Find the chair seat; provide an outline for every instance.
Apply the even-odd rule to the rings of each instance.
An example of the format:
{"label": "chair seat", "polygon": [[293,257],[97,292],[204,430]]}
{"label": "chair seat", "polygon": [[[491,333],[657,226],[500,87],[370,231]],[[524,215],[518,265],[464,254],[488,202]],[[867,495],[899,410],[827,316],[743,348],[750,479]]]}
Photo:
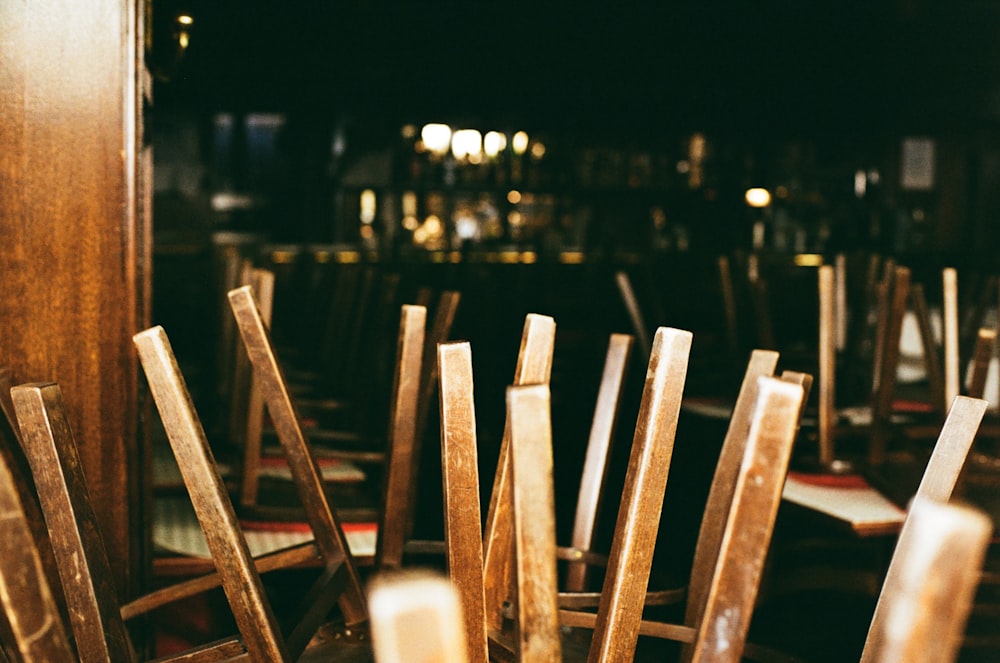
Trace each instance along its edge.
{"label": "chair seat", "polygon": [[[158,498],[154,501],[153,542],[155,547],[165,552],[207,560],[211,557],[207,543],[189,500],[168,498]],[[283,523],[246,521],[242,523],[251,553],[254,557],[311,541],[313,537],[311,530],[303,523]],[[342,523],[345,535],[352,554],[359,557],[374,556],[377,531],[376,523],[372,522]]]}
{"label": "chair seat", "polygon": [[821,513],[848,524],[858,535],[865,536],[898,533],[905,518],[905,511],[872,486],[860,475],[835,476],[829,475],[815,475],[798,472],[789,472],[783,490],[783,500]]}

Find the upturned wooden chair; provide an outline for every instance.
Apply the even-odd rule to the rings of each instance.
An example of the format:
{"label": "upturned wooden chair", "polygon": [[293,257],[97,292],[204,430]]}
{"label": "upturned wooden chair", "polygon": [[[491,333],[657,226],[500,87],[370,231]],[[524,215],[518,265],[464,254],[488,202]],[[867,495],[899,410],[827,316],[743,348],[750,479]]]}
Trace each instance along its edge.
{"label": "upturned wooden chair", "polygon": [[[218,474],[212,454],[163,329],[156,327],[138,333],[134,339],[148,383],[216,566],[218,578],[232,608],[243,646],[252,661],[297,661],[327,621],[331,609],[339,603],[342,625],[340,647],[349,647],[351,637],[364,639],[367,623],[367,608],[361,582],[339,521],[325,494],[315,461],[303,437],[290,437],[286,451],[300,497],[314,537],[310,543],[275,555],[281,561],[301,556],[319,558],[319,571],[313,587],[305,593],[300,613],[289,630],[281,628],[273,611],[231,502]],[[281,396],[268,397],[271,385],[262,380],[262,389],[276,422],[287,423],[287,411],[272,407],[273,401]],[[360,648],[363,657],[368,643],[361,643]],[[250,350],[251,362],[260,359]]]}
{"label": "upturned wooden chair", "polygon": [[[517,378],[543,380],[511,387],[508,391],[508,421],[495,480],[485,542],[480,537],[478,501],[469,498],[478,493],[477,457],[470,346],[466,343],[447,344],[440,347],[442,422],[442,441],[445,464],[446,533],[450,573],[463,595],[470,660],[487,660],[487,652],[497,659],[549,660],[560,649],[555,564],[556,551],[551,496],[551,427],[548,410],[546,339],[554,325],[543,317],[527,321],[526,333],[534,321],[538,326],[535,334],[524,334]],[[679,407],[690,337],[676,330],[669,341],[660,332],[654,343],[654,356],[659,358],[667,345],[669,350],[647,380],[648,392],[657,392],[644,398],[642,434],[648,441],[646,453],[654,494],[657,482],[665,483],[673,432]],[[640,570],[651,563],[651,550],[643,550],[630,568],[635,592],[645,596]],[[631,516],[630,526],[642,531],[654,526],[658,518],[642,518],[646,513]],[[659,502],[642,489],[633,496],[648,508],[659,508]],[[495,555],[493,563],[506,574],[501,579],[490,579],[489,552]],[[662,409],[654,407],[650,399],[668,401]],[[630,583],[620,582],[619,591],[627,591]],[[609,568],[609,577],[619,575]]]}
{"label": "upturned wooden chair", "polygon": [[[737,491],[721,548],[711,566],[718,578],[701,581],[708,589],[700,620],[695,626],[671,625],[642,621],[648,574],[673,442],[672,433],[684,378],[684,355],[674,339],[669,360],[655,361],[664,348],[664,330],[659,330],[646,388],[604,590],[599,611],[560,610],[556,623],[597,630],[589,646],[590,660],[631,660],[639,633],[693,642],[698,633],[700,649],[693,660],[712,660],[708,645],[722,621],[715,618],[738,605],[751,610],[767,546],[767,539],[780,496],[781,484],[801,410],[803,387],[768,377],[763,397],[766,403],[754,416],[747,448],[764,447],[734,480],[748,492]],[[516,562],[512,582],[515,588],[502,603],[492,603],[476,561],[483,555],[477,545],[479,521],[468,495],[478,494],[475,471],[475,427],[469,345],[457,343],[441,346],[443,443],[446,462],[446,492],[449,528],[450,572],[463,593],[470,648],[470,660],[484,660],[486,649],[496,660],[527,660],[519,644],[546,652],[538,660],[558,660],[558,627],[553,645],[551,606],[559,603],[549,562],[556,554],[550,535],[536,533],[551,524],[544,488],[529,484],[529,494],[538,493],[531,514],[522,514],[541,551]],[[526,472],[543,482],[547,472],[551,482],[551,458],[538,450],[549,445],[534,438],[551,434],[546,426],[547,386],[511,387],[508,393],[511,457],[517,459],[518,440],[525,436],[532,451],[523,467],[513,459],[513,493]],[[544,591],[545,599],[521,602],[519,573],[524,562],[534,568],[532,592]],[[728,633],[740,650],[749,620]],[[733,529],[741,531],[745,521],[750,521],[740,545],[732,543]],[[754,497],[758,478],[763,469],[765,490]],[[515,535],[514,557],[521,555],[522,535]],[[693,579],[694,596],[700,596],[699,581]],[[572,647],[562,653],[570,657],[581,652]],[[518,622],[528,625],[519,637]],[[773,653],[763,660],[783,660]],[[753,468],[754,480],[747,478],[748,467]],[[754,536],[765,537],[763,542],[750,542]],[[535,422],[518,428],[517,421]],[[537,581],[539,564],[544,581]]]}
{"label": "upturned wooden chair", "polygon": [[[913,499],[946,503],[952,498],[986,410],[987,401],[958,395],[953,403],[924,469]],[[834,591],[858,593],[859,589],[852,587],[849,569],[837,566],[835,557],[830,555],[822,567],[817,568],[814,554],[800,554],[804,542],[793,540],[791,544],[774,551],[772,556],[773,578],[767,610],[772,611],[777,607],[803,612],[800,606],[804,592],[808,592],[811,605],[819,604],[817,598],[829,582],[823,577],[835,571],[832,580]],[[838,510],[838,494],[844,489],[832,488],[824,491],[822,500],[817,500],[810,508],[821,514],[829,514],[835,518],[843,517]],[[881,627],[879,623],[884,617],[885,592],[879,593],[877,589],[860,588],[866,598],[869,594],[878,600],[868,632],[868,640]],[[888,534],[899,533],[899,542],[909,526],[909,515],[904,511],[902,520],[894,523],[894,528],[882,531]],[[874,661],[871,642],[865,645],[865,662]],[[893,574],[897,562],[894,555],[888,566],[887,577]],[[793,579],[806,578],[804,586]],[[847,495],[839,498],[850,503],[851,497]]]}
{"label": "upturned wooden chair", "polygon": [[[645,607],[683,604],[689,591],[688,582],[691,577],[701,577],[709,573],[712,562],[711,552],[717,550],[726,514],[732,505],[735,477],[744,454],[753,410],[757,395],[757,378],[773,375],[780,356],[774,351],[757,349],[751,353],[735,402],[710,485],[701,522],[693,563],[695,570],[685,578],[652,576],[644,603]],[[595,608],[599,605],[601,594],[588,588],[571,584],[573,567],[581,567],[588,572],[607,566],[607,556],[573,546],[557,550],[561,560],[581,560],[570,563],[566,583],[559,596],[560,607],[568,609]],[[781,378],[801,384],[808,395],[813,376],[785,370]]]}
{"label": "upturned wooden chair", "polygon": [[921,497],[911,503],[906,525],[900,535],[880,597],[879,608],[873,621],[861,660],[876,663],[950,663],[957,658],[979,580],[993,525],[986,512]]}
{"label": "upturned wooden chair", "polygon": [[72,661],[74,657],[65,624],[43,564],[31,524],[18,490],[18,479],[5,454],[0,454],[0,513],[5,524],[4,536],[0,538],[0,598],[6,619],[2,620],[5,626],[3,642],[0,646],[0,660],[21,660],[27,663],[39,661]]}
{"label": "upturned wooden chair", "polygon": [[[959,395],[953,404],[923,475],[922,479],[914,497],[914,501],[929,501],[944,504],[950,500],[957,485],[968,454],[988,405],[986,401]],[[865,663],[874,660],[874,638],[884,627],[887,594],[885,588],[889,586],[890,578],[895,578],[902,561],[894,554],[886,573],[886,581],[877,603],[861,660]],[[897,544],[897,550],[905,550],[912,526],[910,510],[902,527]]]}
{"label": "upturned wooden chair", "polygon": [[[383,474],[382,501],[377,513],[377,551],[357,551],[356,562],[363,564],[375,563],[380,567],[401,565],[406,541],[413,532],[409,522],[417,475],[415,469],[418,457],[418,429],[420,394],[427,371],[422,368],[426,344],[425,335],[426,310],[423,306],[404,305],[401,311],[390,412],[387,424],[388,440],[386,449],[376,458],[369,459],[345,450],[344,457],[356,462],[370,460],[381,465]],[[317,461],[322,457],[337,457],[331,450],[319,454],[311,443],[312,431],[303,428],[296,405],[271,342],[269,334],[249,288],[240,288],[229,292],[230,302],[240,333],[284,453],[294,479],[305,473],[295,465],[303,462],[300,457],[306,452]],[[303,500],[301,506],[307,510],[311,507]]]}
{"label": "upturned wooden chair", "polygon": [[[641,619],[642,601],[633,602],[629,609],[636,624],[636,633],[683,643],[681,661],[737,661],[744,657],[753,660],[793,660],[779,653],[746,642],[751,617],[762,577],[763,569],[802,403],[804,391],[800,384],[776,378],[762,377],[758,379],[758,392],[743,460],[735,478],[732,504],[723,520],[722,533],[714,550],[706,544],[712,538],[703,530],[699,537],[699,551],[708,556],[709,564],[693,566],[684,624],[674,624]],[[562,624],[590,628],[595,622],[594,614],[578,611],[562,611]],[[622,660],[617,658],[595,659],[592,654],[590,660]]]}
{"label": "upturned wooden chair", "polygon": [[[125,604],[120,603],[78,455],[76,444],[69,426],[58,384],[17,385],[11,392],[58,570],[60,594],[65,598],[76,656],[36,660],[139,661],[129,638],[126,621],[163,605],[221,585],[239,599],[233,604],[233,614],[241,629],[239,637],[197,645],[184,653],[161,660],[219,661],[249,656],[253,660],[291,660],[273,614],[262,598],[259,572],[252,564],[242,566],[234,555],[219,563],[219,573],[159,590]],[[214,535],[224,546],[229,540],[226,532],[219,531],[225,521],[216,520]],[[204,482],[202,492],[223,494],[217,472],[214,487]],[[296,638],[303,646],[311,635],[302,632]],[[260,568],[267,569],[273,560],[260,560]],[[47,577],[51,592],[58,591]],[[41,592],[40,579],[32,581]],[[202,508],[212,509],[206,502]]]}

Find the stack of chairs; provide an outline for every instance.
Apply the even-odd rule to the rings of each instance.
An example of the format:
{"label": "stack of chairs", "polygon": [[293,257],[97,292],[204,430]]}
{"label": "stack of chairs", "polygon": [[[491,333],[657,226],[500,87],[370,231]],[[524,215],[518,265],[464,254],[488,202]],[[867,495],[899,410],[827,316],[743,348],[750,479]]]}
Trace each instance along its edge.
{"label": "stack of chairs", "polygon": [[[577,521],[569,545],[558,545],[551,379],[556,320],[536,313],[526,317],[515,374],[505,393],[505,422],[495,465],[479,461],[472,343],[433,338],[433,367],[427,366],[427,307],[402,305],[388,415],[381,421],[387,431],[375,548],[362,554],[348,542],[346,523],[320,471],[320,456],[336,452],[315,443],[294,382],[288,378],[252,285],[228,292],[234,323],[252,373],[248,390],[266,409],[294,486],[294,498],[310,535],[298,545],[260,557],[252,555],[237,489],[225,483],[164,329],[153,327],[134,336],[145,377],[211,557],[203,573],[122,604],[114,589],[58,384],[28,384],[12,388],[10,447],[28,460],[19,469],[16,453],[2,455],[1,471],[25,477],[4,482],[0,500],[16,525],[0,554],[0,594],[5,610],[3,654],[11,660],[141,660],[125,623],[171,601],[222,588],[237,634],[197,644],[174,660],[404,660],[415,652],[399,644],[419,629],[421,641],[443,661],[672,660],[709,662],[810,660],[809,653],[786,648],[784,639],[753,626],[757,610],[771,599],[780,567],[772,543],[786,478],[810,390],[811,375],[788,370],[776,375],[779,352],[755,349],[750,355],[705,503],[690,573],[670,586],[661,586],[654,555],[669,537],[659,536],[668,480],[687,468],[673,464],[675,447],[701,443],[677,433],[694,335],[689,331],[659,326],[650,343],[613,536],[603,541],[593,525],[607,484],[608,459],[634,341],[627,335],[611,336],[577,499]],[[953,548],[935,554],[934,570],[958,558],[962,569],[948,572],[953,609],[925,612],[923,619],[940,618],[935,661],[955,658],[977,585],[990,527],[979,512],[948,505],[985,408],[983,400],[958,396],[905,518],[862,654],[864,661],[919,660],[893,652],[931,649],[919,627],[901,636],[898,595],[923,591],[922,605],[941,600],[942,591],[910,582],[931,572],[905,570],[928,559],[911,551],[926,544],[926,522]],[[421,410],[436,391],[440,417],[443,542],[423,542],[413,538]],[[310,578],[309,589],[278,597],[269,575],[294,569]],[[398,572],[431,554],[450,582]],[[402,617],[399,611],[418,599],[434,600],[441,616]],[[481,479],[494,470],[485,514],[481,508]],[[29,527],[32,504],[45,516],[45,531]],[[380,595],[397,588],[410,597],[385,601]],[[19,600],[29,591],[38,601]]]}

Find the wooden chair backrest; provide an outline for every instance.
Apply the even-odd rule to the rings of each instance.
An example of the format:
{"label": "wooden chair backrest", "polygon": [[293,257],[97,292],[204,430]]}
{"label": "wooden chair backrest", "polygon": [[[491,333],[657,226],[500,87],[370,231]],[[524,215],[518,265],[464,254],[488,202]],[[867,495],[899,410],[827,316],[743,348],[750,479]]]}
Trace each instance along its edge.
{"label": "wooden chair backrest", "polygon": [[[988,406],[988,401],[958,395],[949,412],[916,492],[914,499],[946,503],[951,497],[957,484],[967,456]],[[886,617],[885,592],[883,591],[876,605],[864,651],[861,659],[862,663],[870,663],[875,660],[873,636],[883,630]],[[889,585],[900,571],[900,562],[894,554],[886,574],[885,587]],[[908,531],[912,526],[909,514],[903,524],[896,548],[909,536]]]}
{"label": "wooden chair backrest", "polygon": [[[335,393],[350,393],[354,376],[349,374],[349,368],[352,360],[351,351],[356,351],[359,347],[371,300],[371,292],[375,288],[377,272],[376,268],[370,265],[362,266],[353,283],[345,283],[344,288],[353,287],[345,296],[346,301],[342,303],[340,308],[334,309],[331,305],[329,322],[330,328],[328,338],[324,339],[321,349],[321,364],[329,379]],[[351,276],[352,270],[343,275]]]}
{"label": "wooden chair backrest", "polygon": [[135,657],[120,609],[119,599],[107,553],[90,499],[77,448],[66,414],[59,386],[53,383],[16,386],[10,391],[38,497],[45,519],[59,574],[80,661],[133,661]]}
{"label": "wooden chair backrest", "polygon": [[873,466],[881,465],[885,461],[890,433],[889,427],[896,384],[902,326],[910,291],[910,269],[897,265],[891,272],[891,278],[886,280],[883,287],[884,293],[882,300],[886,305],[878,310],[886,316],[880,327],[881,332],[877,337],[877,359],[875,363],[876,379],[873,386],[872,405],[872,432],[868,452],[868,463]]}
{"label": "wooden chair backrest", "polygon": [[[12,481],[19,495],[21,507],[27,515],[28,525],[32,532],[50,586],[58,585],[58,572],[47,530],[38,500],[30,466],[24,452],[23,442],[11,394],[11,390],[14,385],[13,375],[7,367],[0,367],[0,453],[8,467]],[[55,599],[66,621],[65,603],[61,595],[57,592]]]}
{"label": "wooden chair backrest", "polygon": [[801,385],[776,378],[760,377],[758,381],[758,398],[747,442],[746,454],[737,477],[734,502],[728,514],[719,552],[698,623],[689,625],[696,629],[695,641],[682,650],[682,660],[698,663],[722,663],[739,661],[743,652],[770,542],[800,416],[804,390]]}
{"label": "wooden chair backrest", "polygon": [[412,511],[411,503],[416,492],[410,488],[417,478],[414,468],[418,460],[417,428],[419,395],[425,339],[426,310],[423,306],[403,305],[401,313],[389,421],[387,463],[384,469],[384,487],[376,554],[376,566],[383,569],[398,567],[403,563],[404,544],[410,535],[410,523],[404,516]]}
{"label": "wooden chair backrest", "polygon": [[437,347],[450,339],[461,298],[461,292],[454,290],[442,290],[437,296],[429,329],[425,337],[416,402],[417,405],[413,447],[413,460],[410,464],[411,475],[407,483],[406,508],[405,514],[402,519],[407,539],[412,538],[417,498],[419,463],[433,408],[437,407],[438,374]]}
{"label": "wooden chair backrest", "polygon": [[[158,589],[122,605],[114,586],[105,548],[91,504],[77,448],[68,421],[59,387],[55,384],[26,384],[10,390],[15,410],[27,443],[28,457],[54,558],[55,571],[47,574],[49,586],[63,588],[56,599],[65,599],[68,614],[65,618],[72,628],[79,661],[135,660],[123,622],[174,601],[218,587],[223,581],[219,573],[195,578]],[[248,652],[241,639],[230,638],[195,647],[177,655],[176,660],[225,660]],[[261,564],[265,569],[288,561],[280,555]],[[304,561],[305,557],[295,554],[295,560]]]}
{"label": "wooden chair backrest", "polygon": [[910,305],[917,324],[923,352],[923,363],[926,372],[931,405],[935,410],[943,415],[948,410],[945,394],[944,376],[942,360],[932,326],[930,315],[923,284],[919,283],[913,283],[910,290]]}
{"label": "wooden chair backrest", "polygon": [[368,622],[362,586],[341,526],[329,502],[318,467],[302,427],[280,365],[277,360],[268,331],[261,318],[250,287],[240,287],[229,292],[229,301],[266,405],[293,477],[301,504],[314,535],[316,543],[328,565],[342,565],[349,579],[339,602],[348,624]]}
{"label": "wooden chair backrest", "polygon": [[691,332],[660,327],[655,333],[638,414],[630,456],[591,646],[590,661],[613,661],[630,660],[634,657],[664,496],[672,455],[692,340]]}
{"label": "wooden chair backrest", "polygon": [[438,346],[442,459],[442,477],[444,508],[444,533],[448,574],[460,597],[468,663],[488,663],[488,638],[480,493],[478,452],[471,345],[467,342],[451,342]]}
{"label": "wooden chair backrest", "polygon": [[944,376],[944,398],[943,409],[947,409],[961,391],[959,312],[957,269],[945,267],[942,271],[942,336]]}
{"label": "wooden chair backrest", "polygon": [[[252,398],[254,389],[252,369],[234,326],[230,345],[225,351],[232,356],[232,373],[229,394],[228,410],[229,420],[226,426],[227,440],[237,449],[248,445],[248,436],[252,434],[252,427],[258,425],[255,420],[263,415],[263,408],[259,404],[256,412],[252,408]],[[254,268],[248,262],[235,287],[247,285],[252,287],[266,323],[271,324],[274,296],[275,277],[273,271]]]}
{"label": "wooden chair backrest", "polygon": [[760,349],[752,351],[736,400],[710,487],[696,543],[687,595],[685,624],[697,624],[701,619],[713,570],[716,565],[725,529],[726,519],[736,497],[736,479],[747,450],[751,425],[757,405],[759,384],[758,378],[773,375],[780,356],[774,351]]}
{"label": "wooden chair backrest", "polygon": [[[239,340],[239,334],[234,329],[237,360],[236,371],[239,377],[234,376],[234,385],[245,389],[243,402],[237,400],[231,401],[231,413],[230,442],[235,448],[243,450],[239,477],[240,485],[238,493],[241,507],[253,507],[258,503],[260,480],[259,474],[263,440],[264,404],[259,382],[254,375],[250,362],[243,345]],[[252,288],[262,320],[266,326],[270,327],[273,310],[275,276],[272,271],[261,269],[255,269],[250,271],[248,285]],[[239,398],[234,388],[234,400]]]}
{"label": "wooden chair backrest", "polygon": [[[612,334],[610,337],[590,428],[576,504],[573,527],[570,544],[574,550],[591,551],[608,465],[609,455],[617,424],[619,406],[624,392],[624,384],[634,342],[634,337],[626,334]],[[580,592],[586,589],[589,566],[584,560],[568,563],[564,586],[568,592]]]}
{"label": "wooden chair backrest", "polygon": [[[510,454],[510,431],[505,425],[487,514],[484,538],[484,574],[486,597],[486,615],[488,628],[500,632],[504,626],[505,605],[512,605],[516,591],[514,570],[512,497],[513,481]],[[555,322],[551,317],[530,313],[526,318],[521,339],[513,385],[547,384],[550,380],[555,338]]]}
{"label": "wooden chair backrest", "polygon": [[203,530],[237,626],[244,639],[247,652],[256,660],[288,661],[293,659],[266,595],[217,467],[212,452],[163,328],[153,327],[137,334],[133,337],[148,384],[198,518]]}
{"label": "wooden chair backrest", "polygon": [[615,283],[625,308],[635,336],[637,340],[639,355],[644,363],[648,361],[651,344],[646,316],[644,315],[630,277],[627,271],[620,270],[615,273]]}
{"label": "wooden chair backrest", "polygon": [[822,467],[830,467],[836,458],[834,440],[836,416],[836,382],[837,364],[836,331],[837,327],[835,287],[836,271],[833,265],[822,265],[818,271],[819,321],[818,350],[818,441],[819,449],[818,458]]}
{"label": "wooden chair backrest", "polygon": [[[766,376],[758,377],[757,395],[746,437],[745,457],[740,460],[734,482],[736,487],[729,513],[723,514],[724,530],[717,551],[707,557],[711,563],[693,567],[690,586],[697,589],[689,601],[700,602],[698,609],[688,609],[694,616],[684,624],[647,620],[639,621],[639,634],[683,643],[682,661],[738,661],[746,648],[753,660],[770,660],[776,653],[746,643],[746,636],[770,539],[805,393],[803,382],[797,375],[779,379]],[[592,629],[597,621],[592,613],[563,610],[562,624]],[[697,573],[707,573],[708,579],[694,578]],[[779,655],[777,660],[790,660]]]}
{"label": "wooden chair backrest", "polygon": [[989,366],[993,356],[996,343],[997,330],[988,328],[981,328],[977,334],[971,362],[971,368],[966,395],[976,398],[984,398]]}
{"label": "wooden chair backrest", "polygon": [[548,663],[561,660],[561,640],[558,615],[555,516],[552,437],[549,384],[509,386],[507,390],[507,427],[510,432],[510,456],[513,476],[512,503],[516,588],[516,648],[519,663]]}
{"label": "wooden chair backrest", "polygon": [[876,663],[950,663],[956,660],[972,605],[993,526],[987,515],[979,510],[941,503],[931,499],[918,498],[912,502],[907,518],[908,526],[900,536],[893,558],[896,567],[893,574],[887,578],[882,593],[884,616],[870,634],[866,649],[867,657]]}
{"label": "wooden chair backrest", "polygon": [[39,663],[51,661],[73,661],[74,656],[55,597],[42,563],[42,559],[18,491],[14,472],[4,455],[0,454],[0,515],[4,523],[4,533],[0,540],[0,598],[13,646],[25,663]]}
{"label": "wooden chair backrest", "polygon": [[349,427],[362,437],[379,437],[385,432],[381,427],[391,408],[391,391],[394,355],[393,328],[400,310],[399,295],[400,275],[396,272],[366,268],[358,296],[364,301],[358,301],[354,312],[341,311],[341,315],[348,315],[344,323],[350,328],[343,346],[335,348],[334,356],[340,358],[334,365],[326,369],[325,381],[330,383],[328,403],[339,401],[349,413]]}
{"label": "wooden chair backrest", "polygon": [[[426,334],[426,310],[423,306],[403,305],[400,312],[391,394],[383,477],[382,504],[380,510],[375,564],[379,567],[396,567],[402,564],[404,551],[412,531],[412,502],[415,498],[419,455],[419,407],[426,371],[421,367],[429,338]],[[249,310],[238,324],[240,330],[247,329],[243,342],[253,342],[265,359],[260,365],[269,375],[269,384],[281,386],[279,390],[288,393],[288,386],[279,370],[279,364],[272,345],[265,344],[266,325],[257,326],[253,312]],[[286,421],[285,429],[278,429],[278,436],[296,448],[308,438],[296,415],[295,426]],[[235,310],[249,306],[254,293],[252,289],[241,292],[233,291],[232,304]],[[451,325],[439,325],[432,333],[447,335]],[[288,409],[292,405],[279,398],[277,407]]]}
{"label": "wooden chair backrest", "polygon": [[[503,639],[504,620],[512,617],[518,635],[513,646],[520,660],[557,661],[560,648],[555,567],[556,552],[552,490],[551,425],[547,384],[509,386],[507,431],[512,481],[509,496],[513,524],[513,590],[506,598],[516,615],[491,604],[481,558],[476,439],[470,344],[452,343],[440,346],[442,433],[449,572],[462,596],[470,661],[486,661],[491,639]],[[678,330],[660,329],[655,337],[628,473],[591,651],[605,660],[629,660],[634,651],[648,578],[686,373],[692,335]],[[522,348],[533,353],[532,335],[527,325]],[[491,621],[491,610],[500,617]]]}

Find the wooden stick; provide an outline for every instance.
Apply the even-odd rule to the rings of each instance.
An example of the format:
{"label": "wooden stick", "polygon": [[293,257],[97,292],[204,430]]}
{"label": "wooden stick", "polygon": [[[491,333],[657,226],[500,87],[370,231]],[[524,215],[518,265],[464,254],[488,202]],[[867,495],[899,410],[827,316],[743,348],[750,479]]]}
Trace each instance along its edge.
{"label": "wooden stick", "polygon": [[836,322],[836,350],[842,352],[847,348],[847,323],[848,319],[847,296],[847,280],[846,257],[843,253],[838,253],[835,257],[835,305],[834,318]]}
{"label": "wooden stick", "polygon": [[967,394],[974,398],[984,398],[985,386],[990,362],[992,357],[997,335],[995,329],[981,328],[978,333],[972,360],[972,366]]}
{"label": "wooden stick", "polygon": [[942,273],[943,289],[942,299],[944,366],[944,387],[945,409],[949,408],[956,397],[960,392],[959,337],[958,296],[957,285],[957,271],[953,268],[945,268]]}
{"label": "wooden stick", "polygon": [[507,390],[507,406],[512,468],[514,478],[512,495],[513,503],[517,587],[517,649],[519,663],[548,663],[561,660],[561,643],[557,604],[558,584],[556,560],[554,485],[549,385],[545,384],[510,386]]}
{"label": "wooden stick", "polygon": [[834,266],[824,265],[819,268],[819,387],[818,415],[819,421],[818,439],[819,443],[819,463],[825,467],[832,465],[835,459],[834,440],[836,364],[836,304],[834,288],[835,275]]}
{"label": "wooden stick", "polygon": [[449,575],[461,598],[467,661],[471,663],[488,663],[488,648],[483,570],[484,564],[478,469],[478,460],[471,349],[469,342],[455,342],[438,345],[440,393],[443,496],[445,503],[445,524],[444,531]]}
{"label": "wooden stick", "polygon": [[911,286],[910,299],[912,310],[917,322],[922,345],[924,362],[932,403],[941,413],[946,412],[950,405],[945,396],[944,380],[936,342],[934,337],[925,296],[922,284],[915,283]]}

